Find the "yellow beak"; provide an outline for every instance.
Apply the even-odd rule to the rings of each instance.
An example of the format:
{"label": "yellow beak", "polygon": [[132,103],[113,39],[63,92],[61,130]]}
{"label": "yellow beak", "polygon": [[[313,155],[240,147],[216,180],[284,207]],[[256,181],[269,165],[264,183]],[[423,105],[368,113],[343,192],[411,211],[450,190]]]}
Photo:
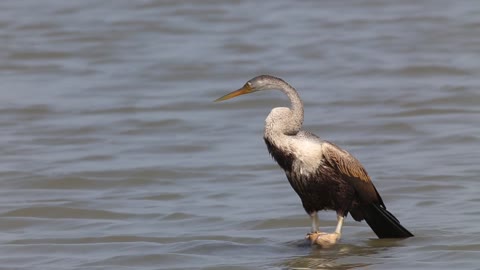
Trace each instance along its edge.
{"label": "yellow beak", "polygon": [[245,84],[243,87],[237,90],[223,96],[215,100],[215,102],[227,100],[235,97],[238,96],[254,92],[252,88],[249,84]]}

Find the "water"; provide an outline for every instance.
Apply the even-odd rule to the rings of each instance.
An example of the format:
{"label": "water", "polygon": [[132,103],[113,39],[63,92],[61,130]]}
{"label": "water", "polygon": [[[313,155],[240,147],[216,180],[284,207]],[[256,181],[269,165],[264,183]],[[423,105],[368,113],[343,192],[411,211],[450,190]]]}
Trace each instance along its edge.
{"label": "water", "polygon": [[[26,1],[0,1],[0,269],[387,269],[480,269],[480,180],[480,4],[476,1],[280,1],[260,2],[243,0],[221,1]],[[347,219],[341,243],[329,250],[312,247],[301,240],[311,224],[281,171],[268,156],[262,137],[264,120],[271,108],[287,104],[284,97],[277,92],[259,93],[218,104],[211,101],[243,85],[249,79],[262,73],[282,77],[299,90],[306,107],[305,128],[348,149],[364,164],[390,210],[417,236],[403,241],[377,240],[366,224]],[[334,212],[320,213],[322,229],[333,230],[335,222]]]}

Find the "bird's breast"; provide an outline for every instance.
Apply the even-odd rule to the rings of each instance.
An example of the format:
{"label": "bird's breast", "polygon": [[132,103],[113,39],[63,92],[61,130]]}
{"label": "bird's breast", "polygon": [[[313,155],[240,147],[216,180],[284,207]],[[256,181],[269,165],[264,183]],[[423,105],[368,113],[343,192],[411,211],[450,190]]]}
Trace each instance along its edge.
{"label": "bird's breast", "polygon": [[265,136],[265,140],[268,150],[280,166],[286,171],[291,171],[296,174],[307,176],[317,172],[322,163],[323,157],[322,143],[306,138],[300,138],[293,136],[288,136],[284,135],[282,136]]}
{"label": "bird's breast", "polygon": [[295,159],[292,165],[292,169],[304,176],[308,176],[312,174],[317,173],[322,163],[323,157],[322,144],[317,142],[306,140],[292,140],[290,148],[294,155]]}

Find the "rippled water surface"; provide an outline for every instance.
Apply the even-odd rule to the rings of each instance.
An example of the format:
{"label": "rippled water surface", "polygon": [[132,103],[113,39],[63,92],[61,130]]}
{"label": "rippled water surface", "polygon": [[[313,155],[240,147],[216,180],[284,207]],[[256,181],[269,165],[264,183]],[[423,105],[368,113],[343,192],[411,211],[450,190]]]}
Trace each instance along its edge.
{"label": "rippled water surface", "polygon": [[[29,1],[0,1],[0,269],[237,269],[480,269],[480,2],[476,1],[215,1]],[[217,104],[212,100],[243,85],[249,79],[262,73],[280,76],[297,88],[305,102],[305,128],[349,150],[364,164],[388,207],[416,237],[400,241],[378,240],[366,224],[347,219],[342,241],[330,250],[312,247],[302,240],[310,224],[298,198],[289,185],[283,173],[268,155],[262,139],[264,119],[273,107],[288,105],[285,97],[275,91],[256,94]],[[335,227],[335,214],[327,211],[320,214],[322,229],[329,231]]]}

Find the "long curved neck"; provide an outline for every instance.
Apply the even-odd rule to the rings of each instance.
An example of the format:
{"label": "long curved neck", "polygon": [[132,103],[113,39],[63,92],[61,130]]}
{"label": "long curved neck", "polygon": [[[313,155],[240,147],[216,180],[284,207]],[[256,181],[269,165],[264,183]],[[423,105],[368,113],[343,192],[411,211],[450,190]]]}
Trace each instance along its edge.
{"label": "long curved neck", "polygon": [[269,89],[275,89],[280,90],[287,95],[291,103],[290,108],[274,108],[268,116],[265,125],[265,132],[264,134],[265,138],[270,140],[280,142],[284,135],[295,135],[300,131],[303,123],[304,117],[303,103],[295,89],[283,81],[282,81]]}
{"label": "long curved neck", "polygon": [[303,123],[304,118],[304,114],[303,103],[300,97],[295,89],[291,86],[288,83],[284,82],[284,85],[279,89],[287,95],[291,103],[291,107],[290,108],[292,112],[292,117],[295,123],[299,125],[298,127],[298,131],[299,131]]}

